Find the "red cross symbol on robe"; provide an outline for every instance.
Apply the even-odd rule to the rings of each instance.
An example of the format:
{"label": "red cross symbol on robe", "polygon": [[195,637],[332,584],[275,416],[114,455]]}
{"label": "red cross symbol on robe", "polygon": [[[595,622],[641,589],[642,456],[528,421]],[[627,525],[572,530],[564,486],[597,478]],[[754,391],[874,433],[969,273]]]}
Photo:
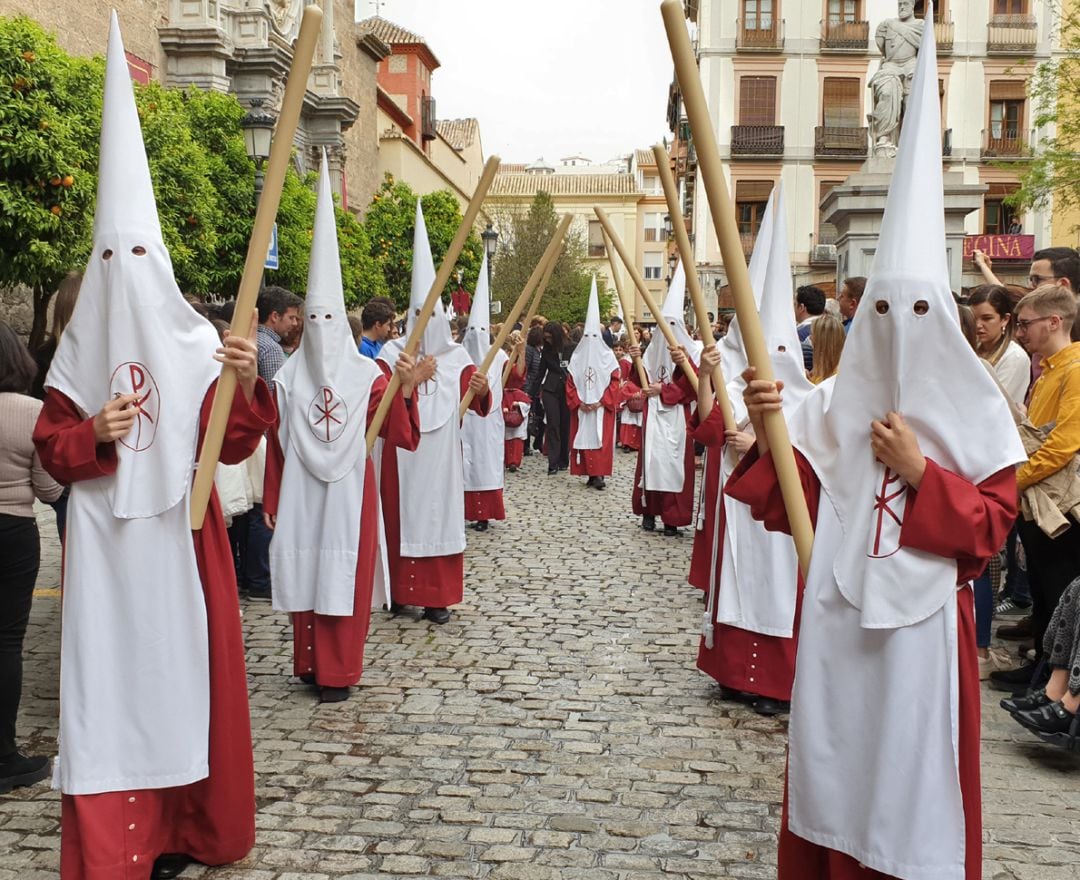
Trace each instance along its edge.
{"label": "red cross symbol on robe", "polygon": [[873,509],[874,513],[874,528],[872,534],[871,546],[868,556],[872,558],[885,558],[895,554],[900,548],[900,533],[903,523],[903,515],[908,486],[900,476],[887,467],[883,467],[881,481],[875,492]]}
{"label": "red cross symbol on robe", "polygon": [[327,443],[332,442],[340,436],[344,430],[348,419],[348,413],[345,403],[332,388],[324,386],[319,389],[309,407],[309,424],[316,438]]}
{"label": "red cross symbol on robe", "polygon": [[135,452],[141,452],[151,447],[155,437],[160,405],[160,398],[155,380],[147,367],[140,362],[126,362],[117,367],[111,378],[110,389],[114,397],[129,394],[139,395],[134,404],[139,407],[138,416],[129,434],[120,439],[120,443]]}

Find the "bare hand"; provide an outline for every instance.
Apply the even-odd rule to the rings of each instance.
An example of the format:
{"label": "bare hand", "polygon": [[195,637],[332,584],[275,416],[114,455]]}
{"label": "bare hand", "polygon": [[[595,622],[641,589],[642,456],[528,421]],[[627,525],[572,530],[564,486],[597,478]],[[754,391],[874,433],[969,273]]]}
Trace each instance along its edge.
{"label": "bare hand", "polygon": [[711,373],[721,362],[721,357],[716,345],[710,345],[703,349],[700,356],[702,372]]}
{"label": "bare hand", "polygon": [[652,397],[659,396],[662,391],[662,383],[653,383],[642,389],[641,394],[645,397]]}
{"label": "bare hand", "polygon": [[430,380],[436,374],[437,368],[437,361],[435,357],[430,355],[422,358],[414,367],[414,383],[418,385]]}
{"label": "bare hand", "polygon": [[628,347],[627,351],[631,358],[635,360],[640,359],[642,354],[640,346],[636,344],[633,344]]}
{"label": "bare hand", "polygon": [[258,376],[258,369],[256,337],[258,322],[258,311],[253,309],[247,337],[231,335],[229,331],[225,331],[223,343],[217,350],[213,358],[226,367],[231,367],[236,371],[238,383],[243,390],[247,401],[252,400]]}
{"label": "bare hand", "polygon": [[740,456],[744,455],[754,444],[756,439],[754,435],[750,433],[741,431],[726,431],[725,436],[727,443]]}
{"label": "bare hand", "polygon": [[687,356],[685,351],[682,347],[670,346],[669,344],[668,348],[670,355],[674,363],[681,368],[687,363]]}
{"label": "bare hand", "polygon": [[472,391],[475,397],[483,397],[487,395],[489,388],[489,383],[486,375],[477,370],[470,378],[469,383],[469,387]]}
{"label": "bare hand", "polygon": [[411,397],[415,389],[415,379],[416,361],[406,352],[402,350],[394,366],[394,372],[398,376],[400,383],[402,396],[405,398]]}
{"label": "bare hand", "polygon": [[596,411],[601,408],[601,404],[597,403],[591,404],[581,403],[579,407],[582,412],[587,413],[591,413]]}
{"label": "bare hand", "polygon": [[140,394],[129,394],[119,396],[107,402],[93,418],[93,425],[96,443],[109,443],[124,437],[129,433],[138,417],[139,409],[136,401],[140,398]]}
{"label": "bare hand", "polygon": [[263,518],[265,526],[273,531],[276,527],[276,515],[263,512]]}
{"label": "bare hand", "polygon": [[984,251],[977,249],[975,249],[973,253],[973,262],[976,267],[981,268],[992,269],[992,261]]}
{"label": "bare hand", "polygon": [[915,434],[898,413],[890,411],[883,420],[874,420],[871,424],[871,446],[876,459],[904,479],[913,489],[917,489],[925,472],[926,460],[922,454]]}

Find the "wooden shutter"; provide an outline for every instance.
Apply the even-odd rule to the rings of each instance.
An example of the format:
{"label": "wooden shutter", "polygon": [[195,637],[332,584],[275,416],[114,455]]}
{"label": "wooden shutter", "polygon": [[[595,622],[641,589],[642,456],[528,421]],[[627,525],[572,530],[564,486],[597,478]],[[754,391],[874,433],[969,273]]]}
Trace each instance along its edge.
{"label": "wooden shutter", "polygon": [[861,86],[860,80],[856,78],[825,77],[823,87],[823,125],[827,127],[855,128],[864,126]]}
{"label": "wooden shutter", "polygon": [[736,181],[736,202],[767,202],[775,185],[772,181],[750,180]]}
{"label": "wooden shutter", "polygon": [[776,77],[745,77],[740,78],[740,100],[739,121],[740,125],[775,125]]}
{"label": "wooden shutter", "polygon": [[990,101],[1012,100],[1026,100],[1027,96],[1027,91],[1026,82],[1022,80],[996,80],[990,82],[989,91]]}

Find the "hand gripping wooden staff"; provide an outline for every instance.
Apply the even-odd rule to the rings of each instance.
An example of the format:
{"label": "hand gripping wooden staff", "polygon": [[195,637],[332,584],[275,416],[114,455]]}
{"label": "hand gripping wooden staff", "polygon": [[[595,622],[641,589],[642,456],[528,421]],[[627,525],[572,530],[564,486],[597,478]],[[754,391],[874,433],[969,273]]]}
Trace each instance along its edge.
{"label": "hand gripping wooden staff", "polygon": [[[246,336],[257,300],[265,262],[314,55],[319,38],[323,15],[319,6],[311,5],[305,7],[277,123],[275,128],[261,196],[258,204],[229,334]],[[203,525],[237,384],[236,371],[230,367],[224,367],[217,382],[207,429],[203,441],[191,494],[189,514],[192,530],[200,530]]]}
{"label": "hand gripping wooden staff", "polygon": [[[756,378],[770,382],[773,378],[772,367],[756,307],[717,144],[696,61],[683,16],[683,4],[678,0],[663,0],[660,7],[680,89],[695,145],[699,165],[727,276],[734,296],[736,311],[749,362],[756,370]],[[781,411],[765,413],[764,425],[777,473],[803,576],[807,575],[813,544],[813,529],[785,421]]]}
{"label": "hand gripping wooden staff", "polygon": [[[529,278],[524,288],[503,323],[499,333],[482,362],[476,370],[486,376],[495,358],[524,308],[545,274],[550,263],[554,262],[561,247],[563,239],[572,220],[572,215],[568,213],[563,216],[552,238]],[[462,399],[459,409],[459,418],[463,418],[474,398],[474,393],[470,387]]]}
{"label": "hand gripping wooden staff", "polygon": [[[715,341],[706,305],[697,274],[692,250],[684,219],[679,202],[678,192],[670,166],[670,158],[664,146],[658,144],[652,147],[667,202],[673,230],[687,281],[687,288],[693,304],[702,341],[707,346],[715,345]],[[725,429],[729,431],[737,430],[732,406],[721,367],[717,364],[712,374],[712,386],[722,413]]]}
{"label": "hand gripping wooden staff", "polygon": [[[421,344],[426,326],[432,315],[437,301],[449,279],[497,172],[500,161],[497,156],[492,156],[488,160],[454,238],[449,246],[432,285],[405,344],[404,351],[411,356],[415,356]],[[394,398],[400,388],[400,380],[395,370],[378,406],[366,435],[367,453],[371,453]]]}
{"label": "hand gripping wooden staff", "polygon": [[[602,225],[609,239],[613,244],[620,258],[627,269],[649,311],[657,320],[657,326],[663,334],[669,346],[679,349],[679,345],[669,324],[663,317],[662,310],[658,308],[635,265],[626,252],[624,245],[614,232],[607,214],[599,206],[594,206],[594,210]],[[698,378],[688,357],[683,361],[682,368],[695,393],[698,387]]]}
{"label": "hand gripping wooden staff", "polygon": [[[526,335],[531,322],[538,312],[541,301],[557,265],[560,256],[562,252],[562,246],[565,242],[565,237],[560,243],[560,247],[553,255],[537,287],[531,303],[522,321],[522,325]],[[513,369],[514,359],[508,361],[503,376],[503,385],[505,386]],[[525,364],[525,353],[523,349],[518,362],[519,366],[524,370]]]}
{"label": "hand gripping wooden staff", "polygon": [[[634,343],[634,303],[627,295],[623,287],[618,266],[613,248],[607,236],[606,229],[601,229],[612,272],[618,298],[620,302],[624,319],[624,326],[627,330],[627,339]],[[648,376],[640,356],[633,358],[633,360],[639,379],[639,384],[642,389],[648,386]]]}

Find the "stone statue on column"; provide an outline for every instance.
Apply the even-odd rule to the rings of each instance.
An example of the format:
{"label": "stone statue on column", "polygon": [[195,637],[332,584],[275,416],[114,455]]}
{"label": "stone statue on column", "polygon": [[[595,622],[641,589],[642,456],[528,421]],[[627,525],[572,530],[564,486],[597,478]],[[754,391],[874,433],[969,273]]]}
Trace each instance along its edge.
{"label": "stone statue on column", "polygon": [[924,25],[923,21],[915,18],[913,0],[901,0],[898,4],[898,17],[884,20],[875,31],[875,42],[883,57],[880,67],[869,83],[873,98],[873,110],[868,116],[873,153],[875,158],[892,158],[896,155],[901,123],[915,68]]}

